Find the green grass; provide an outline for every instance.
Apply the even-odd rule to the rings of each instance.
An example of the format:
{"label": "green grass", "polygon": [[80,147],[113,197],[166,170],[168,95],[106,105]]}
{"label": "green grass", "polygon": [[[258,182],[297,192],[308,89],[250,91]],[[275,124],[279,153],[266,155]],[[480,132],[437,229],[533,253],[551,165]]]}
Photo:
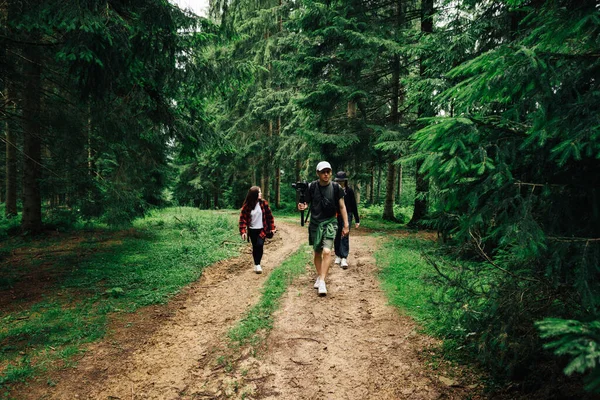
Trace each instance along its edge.
{"label": "green grass", "polygon": [[431,247],[435,245],[430,241],[421,240],[414,238],[408,238],[400,239],[394,238],[387,241],[375,255],[380,271],[380,278],[382,282],[382,286],[391,303],[421,323],[425,323],[438,317],[436,309],[430,301],[437,291],[432,285],[427,283],[427,278],[433,275],[432,269],[421,256],[420,251],[425,247]]}
{"label": "green grass", "polygon": [[183,287],[199,278],[203,268],[219,260],[237,255],[242,244],[237,236],[237,218],[232,214],[203,211],[192,208],[173,208],[153,212],[143,219],[135,221],[134,228],[126,231],[103,231],[81,232],[80,240],[74,248],[63,248],[61,252],[43,250],[61,245],[60,238],[48,238],[38,241],[17,239],[7,245],[13,250],[24,248],[39,256],[34,263],[23,263],[12,276],[0,283],[0,290],[7,290],[38,271],[38,265],[45,264],[46,270],[53,273],[53,281],[45,288],[43,297],[34,303],[23,303],[23,307],[12,307],[12,312],[0,311],[0,388],[24,380],[45,369],[48,364],[60,360],[67,366],[83,344],[99,339],[105,335],[110,314],[118,312],[132,312],[140,307],[165,302]]}
{"label": "green grass", "polygon": [[240,322],[227,333],[231,344],[236,348],[245,344],[257,345],[263,337],[259,334],[266,330],[271,330],[273,323],[273,312],[279,307],[280,299],[294,279],[304,273],[306,264],[310,262],[312,253],[308,245],[304,245],[291,256],[285,260],[282,264],[272,271],[265,283],[263,288],[261,297],[258,303],[250,309]]}
{"label": "green grass", "polygon": [[[462,312],[456,311],[449,313],[447,309],[443,309],[436,305],[449,300],[453,289],[443,288],[433,283],[434,278],[440,278],[436,271],[422,256],[422,252],[430,254],[436,251],[437,245],[434,241],[410,237],[403,238],[393,238],[387,241],[375,255],[380,272],[382,287],[390,302],[404,313],[414,318],[426,332],[438,337],[448,339],[462,329],[460,323]],[[448,341],[445,345],[452,347],[452,342]]]}
{"label": "green grass", "polygon": [[403,229],[405,224],[410,220],[413,211],[413,207],[400,207],[397,205],[394,206],[394,215],[397,220],[397,222],[383,220],[382,217],[384,208],[383,205],[373,205],[366,207],[359,207],[359,211],[361,218],[361,226],[369,229],[380,230],[386,230],[384,231]]}
{"label": "green grass", "polygon": [[[455,293],[457,289],[445,284],[441,286],[433,281],[439,281],[440,276],[430,264],[423,258],[422,253],[426,253],[441,265],[455,265],[450,258],[439,253],[436,242],[409,236],[405,238],[392,238],[386,241],[375,255],[380,274],[383,289],[391,304],[398,308],[401,312],[413,318],[425,333],[444,340],[442,345],[444,356],[449,360],[468,362],[472,360],[463,347],[464,341],[468,334],[463,326],[463,322],[467,312],[472,312],[470,306],[466,304],[461,307],[439,306],[443,304],[447,305],[455,301]],[[465,272],[446,267],[445,273],[455,277]],[[489,277],[473,276],[483,288]],[[468,261],[461,261],[466,265]]]}

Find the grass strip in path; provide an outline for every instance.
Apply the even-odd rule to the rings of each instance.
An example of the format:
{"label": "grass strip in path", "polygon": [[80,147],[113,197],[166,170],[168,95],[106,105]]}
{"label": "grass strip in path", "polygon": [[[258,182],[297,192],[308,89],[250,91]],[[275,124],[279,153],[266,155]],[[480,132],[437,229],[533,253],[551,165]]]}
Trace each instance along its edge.
{"label": "grass strip in path", "polygon": [[274,312],[279,306],[281,297],[295,278],[303,274],[305,271],[306,264],[310,262],[312,253],[308,245],[302,245],[296,252],[289,257],[279,266],[273,270],[267,279],[262,290],[262,294],[258,303],[250,309],[240,322],[228,332],[228,336],[231,346],[237,348],[249,344],[254,347],[258,346],[264,337],[264,333],[270,330],[273,325],[273,320],[272,316]]}

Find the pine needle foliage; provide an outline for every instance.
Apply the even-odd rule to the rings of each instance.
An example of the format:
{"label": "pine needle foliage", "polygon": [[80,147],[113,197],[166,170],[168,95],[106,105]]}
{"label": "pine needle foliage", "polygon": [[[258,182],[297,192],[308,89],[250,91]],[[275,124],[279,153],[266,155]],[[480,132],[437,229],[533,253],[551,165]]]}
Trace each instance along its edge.
{"label": "pine needle foliage", "polygon": [[[539,325],[546,337],[561,336],[560,341],[546,347],[559,354],[575,356],[565,371],[571,373],[592,369],[597,373],[595,336],[584,333],[583,327],[595,330],[600,298],[598,275],[600,262],[600,192],[599,90],[600,62],[599,52],[600,14],[594,1],[506,1],[461,3],[471,17],[461,21],[461,37],[480,37],[485,32],[490,33],[474,43],[469,58],[443,74],[448,87],[434,99],[439,116],[423,120],[428,125],[414,134],[415,147],[423,161],[422,169],[440,190],[438,210],[431,221],[451,242],[462,246],[465,255],[478,255],[483,261],[482,278],[472,274],[473,281],[454,293],[456,304],[477,304],[476,311],[466,325],[466,331],[478,333],[464,339],[501,377],[536,376],[534,365],[548,359],[534,327],[534,321],[551,318],[585,321],[559,323],[557,319]],[[481,279],[492,278],[477,295],[473,290]],[[583,337],[587,338],[588,350],[582,351]]]}
{"label": "pine needle foliage", "polygon": [[552,349],[556,355],[569,357],[570,361],[564,369],[564,374],[569,375],[576,373],[584,373],[590,370],[593,372],[588,378],[588,384],[586,388],[590,391],[598,393],[600,390],[600,376],[598,372],[598,367],[600,364],[600,321],[583,322],[574,320],[568,320],[552,318],[548,318],[537,323],[536,326],[540,329],[542,338],[555,340],[544,345],[545,348]]}

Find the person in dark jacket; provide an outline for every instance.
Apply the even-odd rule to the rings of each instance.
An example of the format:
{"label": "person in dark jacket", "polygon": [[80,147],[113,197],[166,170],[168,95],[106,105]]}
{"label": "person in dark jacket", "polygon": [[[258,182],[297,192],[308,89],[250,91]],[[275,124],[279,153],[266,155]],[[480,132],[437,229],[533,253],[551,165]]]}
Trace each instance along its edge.
{"label": "person in dark jacket", "polygon": [[273,216],[269,206],[268,202],[262,199],[262,193],[260,187],[256,186],[252,186],[248,192],[240,213],[239,222],[239,230],[242,240],[246,241],[249,238],[252,244],[252,251],[254,262],[254,271],[258,274],[262,273],[261,261],[263,254],[263,250],[265,238],[270,237],[276,232],[276,229]]}
{"label": "person in dark jacket", "polygon": [[[360,217],[358,212],[356,198],[353,189],[348,186],[348,180],[346,172],[340,171],[336,173],[335,182],[338,182],[343,189],[344,195],[344,201],[346,206],[348,219],[348,225],[351,227],[353,216],[355,220],[355,227],[358,228],[360,224]],[[349,254],[349,234],[342,235],[341,229],[338,229],[334,242],[335,253],[336,257],[334,263],[339,265],[344,269],[348,269],[348,263],[347,259]],[[342,216],[338,216],[339,221]],[[340,222],[337,226],[341,226]]]}

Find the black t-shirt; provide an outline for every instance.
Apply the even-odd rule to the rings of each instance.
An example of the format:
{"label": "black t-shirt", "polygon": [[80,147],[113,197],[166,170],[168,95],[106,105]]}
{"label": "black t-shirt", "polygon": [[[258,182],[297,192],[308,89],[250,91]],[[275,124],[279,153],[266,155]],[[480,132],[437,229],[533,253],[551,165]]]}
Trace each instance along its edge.
{"label": "black t-shirt", "polygon": [[[320,186],[318,180],[310,183],[309,189],[306,198],[307,203],[310,203],[310,207],[311,215],[310,220],[312,224],[318,224],[335,216],[335,211],[332,213],[327,213],[323,210],[322,201],[322,197],[327,197],[334,204],[336,209],[338,208],[340,198],[343,198],[344,193],[338,183],[334,182],[329,182],[329,184],[325,186]],[[338,190],[334,190],[334,185],[338,185]],[[337,197],[335,195],[337,191]]]}

